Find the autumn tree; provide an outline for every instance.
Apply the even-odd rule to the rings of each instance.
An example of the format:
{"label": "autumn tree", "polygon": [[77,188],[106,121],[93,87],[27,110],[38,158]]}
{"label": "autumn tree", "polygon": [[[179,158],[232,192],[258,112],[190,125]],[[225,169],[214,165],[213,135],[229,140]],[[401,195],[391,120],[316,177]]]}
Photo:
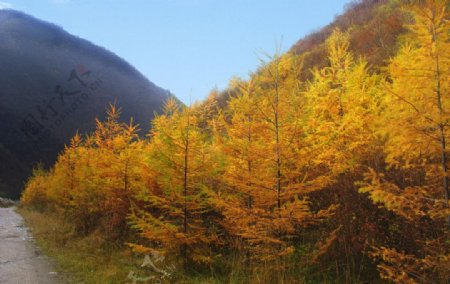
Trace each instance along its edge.
{"label": "autumn tree", "polygon": [[236,80],[233,84],[238,84],[239,94],[229,101],[227,113],[220,117],[223,132],[218,135],[223,135],[220,145],[225,157],[225,164],[223,177],[224,189],[221,196],[217,197],[218,205],[225,217],[223,224],[228,234],[236,238],[235,249],[245,250],[248,265],[251,258],[256,260],[273,258],[278,253],[285,252],[275,252],[277,244],[283,243],[270,232],[273,216],[269,209],[277,201],[269,196],[271,189],[260,177],[266,173],[267,160],[264,151],[264,143],[262,135],[263,127],[258,116],[258,111],[255,107],[255,98],[253,92],[253,81],[245,82]]}
{"label": "autumn tree", "polygon": [[137,138],[137,127],[132,122],[125,124],[119,122],[120,112],[113,104],[109,106],[105,121],[97,120],[97,127],[93,134],[85,137],[77,134],[72,138],[70,144],[66,146],[53,167],[45,177],[46,187],[47,205],[59,214],[71,220],[78,234],[83,235],[99,229],[108,238],[114,240],[121,240],[128,231],[128,226],[126,221],[132,201],[132,192],[143,186],[141,171],[142,151],[142,144]]}
{"label": "autumn tree", "polygon": [[225,154],[225,165],[223,177],[225,189],[221,193],[218,204],[224,217],[223,223],[227,233],[235,238],[235,247],[246,255],[250,269],[257,271],[261,268],[265,271],[285,271],[290,265],[288,259],[295,250],[293,239],[299,238],[304,228],[316,224],[330,216],[332,208],[323,208],[315,211],[311,211],[308,195],[320,187],[321,180],[311,170],[309,146],[304,142],[304,117],[300,85],[296,72],[298,63],[293,55],[276,56],[261,66],[258,73],[252,75],[249,81],[236,80],[232,82],[235,94],[229,102],[227,110],[223,113],[221,126],[223,138],[221,146]]}
{"label": "autumn tree", "polygon": [[214,169],[211,164],[206,138],[197,124],[197,117],[193,115],[191,107],[180,107],[172,98],[164,105],[164,113],[155,117],[150,135],[150,143],[147,149],[147,158],[155,177],[156,182],[153,186],[140,194],[137,198],[145,203],[145,210],[139,210],[131,216],[132,227],[139,231],[144,240],[142,244],[131,245],[136,251],[145,252],[156,250],[166,253],[175,253],[182,256],[185,266],[189,263],[207,263],[212,262],[212,247],[217,241],[217,234],[210,220],[211,207],[209,203],[210,189],[207,185],[207,181],[213,173]]}
{"label": "autumn tree", "polygon": [[26,183],[24,192],[22,193],[21,200],[21,204],[26,207],[36,210],[42,211],[46,210],[50,203],[48,199],[47,189],[48,185],[48,172],[44,169],[42,164],[38,164],[33,170],[32,175]]}
{"label": "autumn tree", "polygon": [[[450,74],[449,16],[448,1],[431,1],[407,6],[414,18],[414,22],[410,27],[410,38],[391,61],[389,67],[389,73],[392,84],[386,86],[388,108],[383,118],[385,126],[384,130],[388,138],[385,149],[388,168],[382,172],[373,170],[367,175],[368,184],[360,190],[368,193],[374,202],[383,204],[387,208],[410,222],[410,226],[415,228],[415,246],[391,248],[387,246],[376,247],[374,256],[382,260],[379,266],[382,277],[396,281],[415,283],[420,282],[432,282],[445,279],[448,275],[448,269],[443,269],[448,263],[449,248],[448,243],[449,207],[448,198],[448,141],[448,114],[449,102],[447,98],[450,88],[448,79]],[[427,236],[431,230],[435,237]]]}
{"label": "autumn tree", "polygon": [[370,73],[366,62],[362,58],[358,59],[350,52],[350,38],[348,33],[336,28],[326,42],[328,53],[328,64],[323,68],[313,70],[313,80],[309,82],[305,95],[307,99],[306,109],[307,115],[305,130],[308,134],[304,139],[313,154],[311,162],[314,166],[316,175],[321,177],[321,191],[315,195],[315,199],[326,204],[331,204],[335,203],[340,205],[329,226],[337,231],[337,244],[333,253],[338,260],[336,266],[337,278],[341,271],[346,282],[356,281],[361,272],[358,264],[364,258],[367,237],[374,234],[374,225],[378,213],[375,206],[371,206],[366,197],[359,195],[355,183],[361,180],[368,166],[373,167],[379,167],[380,139],[376,132],[376,119],[382,108],[381,76]]}

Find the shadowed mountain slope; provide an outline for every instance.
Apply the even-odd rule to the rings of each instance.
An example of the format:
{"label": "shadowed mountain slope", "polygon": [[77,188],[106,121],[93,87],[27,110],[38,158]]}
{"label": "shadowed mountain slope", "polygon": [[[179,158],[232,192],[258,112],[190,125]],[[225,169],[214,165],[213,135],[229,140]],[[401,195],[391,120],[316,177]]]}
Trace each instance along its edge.
{"label": "shadowed mountain slope", "polygon": [[103,48],[68,33],[59,27],[13,10],[0,10],[0,174],[0,194],[17,198],[34,164],[40,161],[47,165],[52,163],[63,146],[76,132],[85,133],[91,131],[95,125],[95,117],[102,118],[106,106],[112,102],[123,108],[122,119],[127,122],[131,116],[140,125],[141,135],[148,131],[153,114],[170,95],[169,91],[162,89],[151,82],[123,59]]}

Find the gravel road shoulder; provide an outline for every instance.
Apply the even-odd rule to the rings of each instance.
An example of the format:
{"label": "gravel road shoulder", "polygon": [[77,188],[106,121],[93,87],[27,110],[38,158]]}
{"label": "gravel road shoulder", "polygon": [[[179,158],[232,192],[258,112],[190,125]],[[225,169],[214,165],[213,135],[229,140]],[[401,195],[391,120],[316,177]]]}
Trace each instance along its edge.
{"label": "gravel road shoulder", "polygon": [[45,257],[34,243],[31,234],[25,226],[23,218],[16,212],[14,207],[8,208],[0,208],[0,283],[11,284],[19,283],[24,284],[38,284],[42,283],[49,284],[62,283],[61,279],[52,266],[50,261],[46,256]]}

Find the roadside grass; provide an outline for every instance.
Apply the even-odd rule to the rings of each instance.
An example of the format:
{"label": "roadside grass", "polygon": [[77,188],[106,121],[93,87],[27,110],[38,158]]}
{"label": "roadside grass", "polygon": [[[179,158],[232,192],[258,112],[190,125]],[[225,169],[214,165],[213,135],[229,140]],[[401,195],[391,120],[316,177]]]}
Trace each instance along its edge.
{"label": "roadside grass", "polygon": [[[62,278],[68,283],[98,284],[133,283],[133,276],[137,283],[178,283],[193,284],[246,283],[239,277],[215,276],[199,274],[188,276],[182,272],[182,268],[177,265],[167,278],[163,278],[147,267],[142,267],[145,257],[144,255],[135,255],[127,246],[108,243],[103,236],[96,232],[84,237],[76,236],[73,226],[61,217],[51,213],[37,211],[19,206],[16,210],[24,219],[27,226],[30,230],[37,244],[44,253],[56,261],[56,269]],[[157,277],[148,279],[152,275]],[[149,280],[142,281],[145,277]]]}
{"label": "roadside grass", "polygon": [[94,284],[115,283],[131,283],[134,281],[128,279],[129,271],[135,271],[142,263],[142,259],[134,256],[129,248],[125,247],[115,247],[107,244],[102,237],[97,233],[93,233],[85,237],[75,237],[73,227],[61,218],[52,214],[35,211],[18,207],[17,212],[23,216],[26,224],[30,229],[37,244],[43,251],[47,255],[56,260],[58,272],[64,276],[69,283],[90,283]]}

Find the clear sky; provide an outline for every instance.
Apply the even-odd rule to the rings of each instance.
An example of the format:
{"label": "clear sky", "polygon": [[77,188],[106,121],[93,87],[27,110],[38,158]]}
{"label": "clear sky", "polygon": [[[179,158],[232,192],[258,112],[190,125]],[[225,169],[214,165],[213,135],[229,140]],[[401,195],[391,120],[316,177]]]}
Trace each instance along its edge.
{"label": "clear sky", "polygon": [[163,88],[168,89],[184,102],[189,103],[191,94],[192,100],[203,100],[212,88],[217,87],[221,89],[226,87],[230,78],[234,76],[245,77],[258,66],[261,52],[273,53],[277,43],[281,42],[282,50],[286,50],[302,37],[324,26],[333,20],[334,16],[340,14],[349,0],[112,0],[0,0],[0,7],[7,7],[22,11],[43,20],[51,22],[60,26],[70,33],[86,39],[115,53],[133,65],[151,81]]}

